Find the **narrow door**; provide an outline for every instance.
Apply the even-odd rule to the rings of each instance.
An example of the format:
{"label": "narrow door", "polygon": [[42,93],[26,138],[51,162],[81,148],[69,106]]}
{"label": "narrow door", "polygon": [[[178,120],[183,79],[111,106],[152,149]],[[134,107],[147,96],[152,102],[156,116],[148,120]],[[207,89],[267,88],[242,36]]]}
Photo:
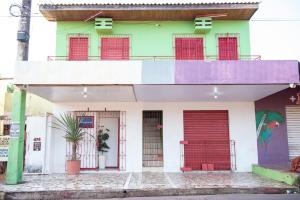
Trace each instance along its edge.
{"label": "narrow door", "polygon": [[163,134],[162,115],[162,111],[144,111],[143,114],[143,167],[163,167]]}
{"label": "narrow door", "polygon": [[104,154],[106,157],[106,167],[111,168],[117,168],[119,165],[118,160],[119,142],[119,118],[100,118],[100,127],[104,129],[109,129],[109,138],[106,143],[108,144],[109,148]]}

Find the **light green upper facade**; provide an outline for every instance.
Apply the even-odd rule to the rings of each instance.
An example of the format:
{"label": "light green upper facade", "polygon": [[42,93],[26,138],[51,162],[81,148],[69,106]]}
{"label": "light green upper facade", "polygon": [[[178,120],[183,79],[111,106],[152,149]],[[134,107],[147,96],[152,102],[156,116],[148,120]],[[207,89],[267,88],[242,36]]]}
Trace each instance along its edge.
{"label": "light green upper facade", "polygon": [[88,34],[89,38],[89,56],[94,56],[98,57],[99,55],[100,38],[115,35],[126,36],[130,38],[130,57],[141,56],[174,56],[175,52],[174,47],[174,43],[175,37],[189,36],[196,37],[204,37],[204,52],[205,56],[218,56],[218,51],[217,47],[218,43],[218,34],[237,34],[238,40],[238,49],[239,55],[250,55],[249,20],[234,20],[230,21],[222,20],[213,20],[212,28],[208,33],[202,34],[194,34],[194,21],[113,21],[113,33],[111,34],[102,35],[97,32],[94,27],[95,25],[93,21],[89,22],[57,22],[56,56],[67,56],[68,48],[68,36],[75,34]]}

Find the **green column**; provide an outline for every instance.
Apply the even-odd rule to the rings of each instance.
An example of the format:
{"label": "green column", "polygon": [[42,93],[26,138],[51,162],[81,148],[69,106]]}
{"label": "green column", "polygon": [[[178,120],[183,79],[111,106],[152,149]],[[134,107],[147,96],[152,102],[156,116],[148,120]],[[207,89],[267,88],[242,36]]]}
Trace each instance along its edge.
{"label": "green column", "polygon": [[24,143],[25,121],[25,117],[26,95],[26,91],[23,90],[19,91],[15,91],[13,94],[13,101],[12,108],[11,125],[9,145],[8,156],[8,160],[6,176],[6,184],[17,184],[23,181],[23,169],[24,147]]}

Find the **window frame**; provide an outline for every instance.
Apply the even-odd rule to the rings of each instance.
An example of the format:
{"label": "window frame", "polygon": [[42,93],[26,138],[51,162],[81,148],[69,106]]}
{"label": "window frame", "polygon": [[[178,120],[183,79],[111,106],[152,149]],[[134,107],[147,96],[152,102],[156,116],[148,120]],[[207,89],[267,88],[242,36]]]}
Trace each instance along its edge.
{"label": "window frame", "polygon": [[203,49],[203,59],[201,60],[206,60],[207,56],[206,51],[206,39],[204,34],[191,34],[185,33],[187,34],[183,34],[175,33],[177,34],[173,34],[172,44],[173,52],[173,57],[175,61],[176,59],[176,38],[200,38],[202,39]]}
{"label": "window frame", "polygon": [[[89,61],[90,53],[90,48],[91,44],[90,46],[91,39],[90,34],[76,33],[69,33],[71,34],[67,34],[67,39],[66,37],[67,42],[67,46],[66,49],[67,47],[66,56],[66,60],[71,61],[73,61],[71,60],[70,59],[70,39],[73,38],[87,38],[88,40],[88,56],[87,61],[88,59]],[[79,60],[74,60],[75,61],[81,61]],[[86,61],[86,60],[82,60],[85,61]]]}
{"label": "window frame", "polygon": [[217,33],[216,36],[216,49],[217,53],[216,60],[220,60],[219,58],[220,54],[219,47],[219,38],[226,37],[233,37],[237,38],[237,60],[240,60],[241,56],[240,51],[240,34],[238,33]]}
{"label": "window frame", "polygon": [[132,56],[131,54],[132,52],[132,39],[131,35],[127,34],[117,34],[113,35],[99,35],[98,40],[99,44],[98,42],[98,52],[99,60],[102,60],[102,38],[128,38],[129,42],[128,55],[128,60],[131,60]]}

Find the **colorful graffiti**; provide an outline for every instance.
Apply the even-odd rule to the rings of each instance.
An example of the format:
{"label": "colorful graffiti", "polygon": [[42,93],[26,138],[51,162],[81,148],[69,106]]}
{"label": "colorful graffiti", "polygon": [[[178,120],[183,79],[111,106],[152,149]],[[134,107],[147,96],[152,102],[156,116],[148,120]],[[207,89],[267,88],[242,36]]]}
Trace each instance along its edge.
{"label": "colorful graffiti", "polygon": [[257,131],[258,143],[262,145],[263,145],[265,152],[264,158],[267,159],[268,159],[268,144],[271,142],[273,134],[273,129],[274,129],[280,126],[285,120],[284,116],[280,113],[278,112],[266,110],[262,111],[257,111],[256,114],[256,123]]}

